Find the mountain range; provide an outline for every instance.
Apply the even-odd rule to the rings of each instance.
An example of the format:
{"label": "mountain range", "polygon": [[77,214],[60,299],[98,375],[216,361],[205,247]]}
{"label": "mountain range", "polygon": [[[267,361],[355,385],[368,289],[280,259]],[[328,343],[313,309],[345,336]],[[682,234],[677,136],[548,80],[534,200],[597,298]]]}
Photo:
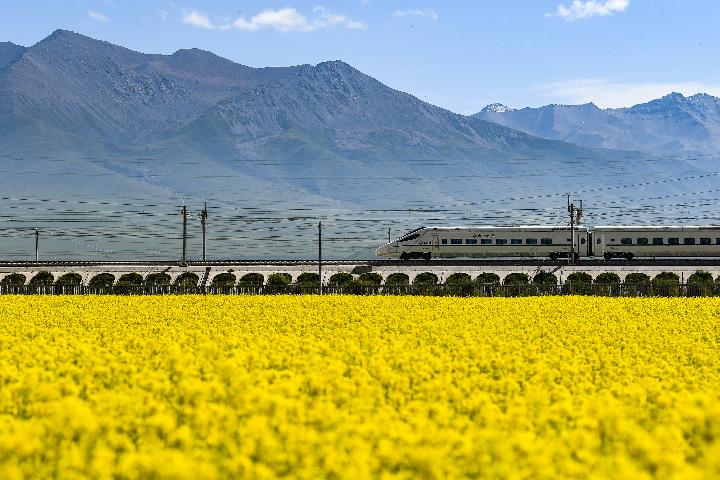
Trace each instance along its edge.
{"label": "mountain range", "polygon": [[592,103],[580,105],[549,105],[538,108],[513,109],[498,103],[490,104],[473,117],[501,124],[543,138],[565,141],[588,147],[639,151],[657,155],[698,154],[716,154],[720,152],[720,98],[701,93],[687,97],[675,92],[655,100],[627,108],[601,109]]}
{"label": "mountain range", "polygon": [[[215,216],[216,238],[224,238],[223,256],[265,254],[275,256],[306,255],[305,239],[318,216],[345,233],[336,248],[368,250],[386,235],[378,227],[369,235],[366,226],[390,223],[400,230],[422,223],[483,222],[507,223],[548,221],[567,191],[611,191],[646,179],[650,164],[655,178],[682,172],[692,176],[706,168],[678,158],[666,165],[641,152],[661,151],[636,147],[662,137],[664,147],[672,143],[673,130],[661,131],[660,117],[695,125],[673,105],[681,100],[673,96],[629,109],[622,115],[588,106],[516,110],[497,105],[473,116],[459,115],[392,88],[340,61],[288,67],[251,68],[199,49],[179,50],[171,55],[145,54],[65,30],[59,30],[29,48],[0,42],[0,200],[6,203],[5,240],[0,250],[17,257],[27,229],[39,225],[50,231],[56,255],[90,254],[141,256],[151,250],[159,256],[177,238],[175,211],[181,203],[198,204],[207,200]],[[702,132],[674,139],[678,151],[688,151]],[[627,133],[635,114],[652,133]],[[632,193],[653,195],[652,182]],[[662,187],[682,193],[694,185]],[[577,126],[597,116],[593,129]],[[697,97],[709,107],[712,98]]]}

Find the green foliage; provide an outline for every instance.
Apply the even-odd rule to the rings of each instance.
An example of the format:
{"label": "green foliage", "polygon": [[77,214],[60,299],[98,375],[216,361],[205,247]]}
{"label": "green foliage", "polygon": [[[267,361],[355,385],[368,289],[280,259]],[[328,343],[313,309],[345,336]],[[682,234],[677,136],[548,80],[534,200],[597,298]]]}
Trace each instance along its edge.
{"label": "green foliage", "polygon": [[592,294],[592,284],[593,280],[591,275],[585,272],[574,272],[569,274],[563,287],[566,292],[570,294],[587,295]]}
{"label": "green foliage", "polygon": [[530,280],[528,274],[524,273],[510,273],[505,277],[504,281],[504,285],[525,285],[529,284]]}
{"label": "green foliage", "polygon": [[532,278],[533,284],[547,286],[552,286],[557,285],[558,281],[557,276],[552,273],[541,270]]}
{"label": "green foliage", "polygon": [[43,286],[52,285],[54,281],[54,277],[50,272],[46,271],[40,271],[30,280],[29,285],[36,286]]}
{"label": "green foliage", "polygon": [[687,278],[687,284],[702,284],[706,285],[709,284],[713,284],[713,279],[712,274],[706,271],[698,270]]}
{"label": "green foliage", "polygon": [[428,286],[433,286],[437,284],[438,280],[438,276],[431,272],[423,272],[418,274],[413,281],[413,285]]}
{"label": "green foliage", "polygon": [[265,279],[263,275],[259,273],[247,273],[242,276],[237,284],[241,287],[260,286],[264,284]]}
{"label": "green foliage", "polygon": [[5,276],[0,282],[0,284],[8,286],[23,286],[26,280],[26,276],[22,274],[18,273],[12,273]]}
{"label": "green foliage", "polygon": [[645,285],[650,284],[651,280],[649,276],[644,273],[635,272],[628,274],[625,278],[624,283],[634,285]]}
{"label": "green foliage", "polygon": [[267,285],[272,286],[284,286],[289,285],[292,281],[292,276],[288,273],[273,273],[268,277],[267,281]]}
{"label": "green foliage", "polygon": [[600,274],[595,278],[594,283],[600,285],[613,285],[620,284],[621,280],[619,276],[615,273],[611,272],[605,272]]}
{"label": "green foliage", "polygon": [[398,286],[409,285],[409,278],[408,274],[396,272],[391,274],[386,278],[385,283],[386,286]]}
{"label": "green foliage", "polygon": [[77,286],[82,284],[82,276],[77,273],[66,273],[59,277],[56,282],[56,285],[65,286]]}
{"label": "green foliage", "polygon": [[476,277],[475,282],[478,284],[485,284],[500,285],[500,278],[497,274],[489,272],[484,272]]}
{"label": "green foliage", "polygon": [[139,273],[133,272],[129,273],[122,274],[119,278],[117,282],[118,284],[127,285],[143,285],[143,277]]}
{"label": "green foliage", "polygon": [[196,273],[187,271],[189,272],[184,272],[178,276],[175,280],[174,284],[181,287],[189,288],[193,288],[197,287],[199,281],[199,277]]}
{"label": "green foliage", "polygon": [[596,295],[601,295],[616,296],[620,294],[621,290],[621,279],[616,273],[610,272],[605,272],[598,275],[593,282],[595,286],[592,292]]}
{"label": "green foliage", "polygon": [[672,272],[663,271],[654,277],[651,283],[652,285],[653,294],[659,296],[677,296],[679,293],[679,289],[680,279],[678,275]]}
{"label": "green foliage", "polygon": [[591,275],[585,272],[574,272],[567,276],[566,283],[573,285],[587,285],[592,284],[593,280]]}
{"label": "green foliage", "polygon": [[462,296],[468,296],[472,294],[474,290],[474,287],[472,279],[467,273],[457,272],[448,276],[445,282],[445,293],[449,295]]}
{"label": "green foliage", "polygon": [[687,292],[688,296],[711,296],[714,292],[715,288],[713,276],[708,271],[698,270],[687,278]]}
{"label": "green foliage", "polygon": [[461,285],[468,285],[472,284],[472,278],[466,273],[457,272],[452,274],[448,276],[445,282],[447,286],[448,285],[458,286]]}
{"label": "green foliage", "polygon": [[344,287],[348,285],[353,281],[353,277],[350,273],[344,272],[341,272],[334,274],[330,277],[329,282],[329,286],[336,287]]}
{"label": "green foliage", "polygon": [[318,273],[314,272],[303,272],[296,278],[296,283],[300,285],[318,286],[320,281],[320,277]]}
{"label": "green foliage", "polygon": [[115,276],[109,273],[100,273],[91,278],[88,284],[89,287],[96,288],[108,288],[112,287],[115,281]]}
{"label": "green foliage", "polygon": [[152,273],[147,275],[145,279],[145,284],[147,285],[154,286],[169,285],[171,281],[171,278],[169,274],[162,272],[158,272],[156,273]]}
{"label": "green foliage", "polygon": [[218,274],[214,276],[211,282],[211,287],[222,288],[233,288],[236,282],[236,277],[233,273],[229,272],[224,272]]}
{"label": "green foliage", "polygon": [[377,273],[371,272],[367,272],[362,274],[358,277],[357,281],[360,285],[369,286],[378,286],[382,284],[383,279],[381,275]]}

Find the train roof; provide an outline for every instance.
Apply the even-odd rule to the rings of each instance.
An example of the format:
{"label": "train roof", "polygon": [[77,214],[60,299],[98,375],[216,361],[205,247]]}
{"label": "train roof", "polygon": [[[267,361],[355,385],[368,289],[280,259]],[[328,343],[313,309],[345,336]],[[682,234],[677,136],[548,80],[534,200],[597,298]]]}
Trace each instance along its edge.
{"label": "train roof", "polygon": [[664,226],[658,226],[654,225],[644,226],[635,225],[633,226],[596,226],[592,228],[595,230],[612,230],[635,231],[662,231],[666,230],[675,231],[687,231],[710,230],[720,230],[720,225],[708,225],[700,226],[696,225],[678,226],[672,226],[668,225]]}
{"label": "train roof", "polygon": [[[562,226],[552,225],[531,225],[509,226],[500,226],[485,225],[481,226],[435,226],[421,227],[430,230],[441,230],[445,231],[452,230],[485,230],[489,229],[498,230],[552,230],[565,229],[569,230],[570,226],[566,225]],[[575,229],[586,229],[589,227],[583,226],[575,226]]]}

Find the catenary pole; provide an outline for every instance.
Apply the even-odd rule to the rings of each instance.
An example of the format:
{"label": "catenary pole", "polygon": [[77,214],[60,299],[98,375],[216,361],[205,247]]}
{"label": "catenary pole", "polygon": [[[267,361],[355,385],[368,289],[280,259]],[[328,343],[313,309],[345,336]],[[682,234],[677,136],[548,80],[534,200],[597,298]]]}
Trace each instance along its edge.
{"label": "catenary pole", "polygon": [[38,229],[35,229],[35,234],[34,232],[35,240],[35,261],[38,262],[39,260],[39,233]]}
{"label": "catenary pole", "polygon": [[319,294],[322,295],[323,293],[322,270],[322,224],[323,223],[319,222],[318,227],[318,263],[319,285]]}
{"label": "catenary pole", "polygon": [[570,248],[569,263],[573,263],[575,254],[574,222],[575,218],[574,206],[571,202],[571,194],[567,193],[568,203],[568,211],[570,218],[570,231],[571,235]]}
{"label": "catenary pole", "polygon": [[185,205],[183,205],[181,212],[183,222],[182,227],[182,258],[181,263],[184,267],[187,264],[186,259],[186,250],[187,228],[187,209]]}
{"label": "catenary pole", "polygon": [[206,220],[208,215],[207,212],[207,206],[205,202],[204,208],[201,212],[200,216],[201,220],[202,234],[202,260],[206,262]]}

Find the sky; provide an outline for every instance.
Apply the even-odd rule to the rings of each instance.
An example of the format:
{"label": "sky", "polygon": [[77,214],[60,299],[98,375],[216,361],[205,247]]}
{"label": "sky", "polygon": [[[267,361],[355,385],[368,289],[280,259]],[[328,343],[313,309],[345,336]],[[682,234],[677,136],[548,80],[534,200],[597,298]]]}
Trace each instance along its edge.
{"label": "sky", "polygon": [[342,60],[393,88],[405,91],[433,104],[464,114],[473,114],[489,103],[498,102],[517,108],[555,103],[594,103],[603,108],[630,106],[676,91],[687,95],[703,92],[720,96],[720,62],[716,61],[720,45],[720,2],[716,0],[453,0],[440,1],[406,0],[256,0],[252,1],[210,0],[99,0],[29,1],[0,0],[0,40],[30,46],[60,27],[143,52],[170,54],[181,48],[201,48],[246,65],[256,67],[313,64],[328,60]]}

